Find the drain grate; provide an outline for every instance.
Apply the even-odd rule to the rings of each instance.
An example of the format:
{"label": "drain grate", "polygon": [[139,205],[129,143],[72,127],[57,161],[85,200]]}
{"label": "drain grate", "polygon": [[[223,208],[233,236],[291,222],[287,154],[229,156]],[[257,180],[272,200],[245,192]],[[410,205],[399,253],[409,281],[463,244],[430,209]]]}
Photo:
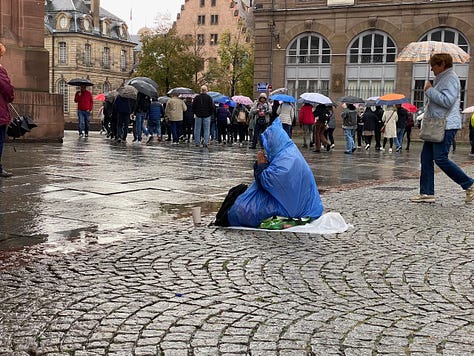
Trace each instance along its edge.
{"label": "drain grate", "polygon": [[411,191],[419,188],[403,187],[375,187],[371,189],[377,190],[388,191]]}

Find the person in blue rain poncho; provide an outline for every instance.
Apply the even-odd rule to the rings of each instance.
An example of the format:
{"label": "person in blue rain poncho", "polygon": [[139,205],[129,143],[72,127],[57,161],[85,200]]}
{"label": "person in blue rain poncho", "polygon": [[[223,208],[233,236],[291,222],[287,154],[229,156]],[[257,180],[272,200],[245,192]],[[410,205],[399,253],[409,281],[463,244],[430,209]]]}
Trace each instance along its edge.
{"label": "person in blue rain poncho", "polygon": [[263,220],[273,216],[279,216],[291,218],[307,218],[318,219],[323,213],[323,207],[312,171],[296,146],[282,127],[281,121],[278,117],[261,135],[266,156],[260,151],[257,155],[257,160],[254,165],[254,171],[255,181],[242,193],[238,195],[233,203],[226,212],[224,219],[219,219],[219,213],[215,225],[233,226],[258,227]]}

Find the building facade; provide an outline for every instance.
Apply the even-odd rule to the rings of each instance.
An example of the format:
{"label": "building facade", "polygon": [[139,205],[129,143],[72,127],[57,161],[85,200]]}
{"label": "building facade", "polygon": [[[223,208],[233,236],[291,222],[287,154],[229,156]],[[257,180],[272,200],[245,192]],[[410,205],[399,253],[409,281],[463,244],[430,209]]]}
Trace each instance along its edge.
{"label": "building facade", "polygon": [[[137,44],[131,41],[126,22],[100,7],[100,0],[84,0],[74,1],[46,0],[45,5],[45,35],[44,46],[49,53],[49,92],[62,94],[64,98],[64,117],[66,123],[77,123],[77,106],[74,102],[74,94],[78,88],[67,85],[68,81],[74,78],[87,78],[93,82],[94,86],[89,88],[94,95],[107,92],[116,89],[128,79],[133,71],[134,59],[133,49]],[[102,104],[98,100],[95,104],[91,122],[99,123],[99,119],[96,113]]]}
{"label": "building facade", "polygon": [[2,64],[8,72],[15,90],[15,98],[13,105],[20,115],[30,115],[39,126],[21,138],[26,140],[61,141],[64,135],[64,123],[61,104],[62,100],[61,95],[53,95],[48,92],[48,53],[44,50],[43,35],[43,28],[44,4],[34,0],[0,0],[0,40],[7,48],[6,54],[2,59]]}
{"label": "building facade", "polygon": [[250,5],[252,1],[240,0],[185,0],[174,24],[177,34],[182,37],[186,37],[196,40],[199,55],[203,58],[203,72],[207,71],[209,67],[218,57],[218,47],[220,35],[228,30],[233,37],[239,37],[242,42],[249,42],[253,37],[251,19],[252,13]]}
{"label": "building facade", "polygon": [[[437,1],[411,0],[378,1],[374,0],[256,0],[254,4],[255,38],[255,65],[254,80],[256,89],[257,83],[266,82],[271,83],[273,87],[287,87],[290,94],[297,97],[304,92],[319,92],[329,96],[334,100],[344,95],[354,95],[366,98],[392,92],[403,93],[420,109],[423,105],[424,98],[423,87],[430,70],[427,63],[396,62],[397,55],[409,42],[431,40],[455,43],[469,53],[474,36],[474,5],[472,1],[441,0]],[[474,104],[474,71],[470,62],[463,64],[455,64],[455,70],[460,77],[462,86],[461,103],[463,107]]]}

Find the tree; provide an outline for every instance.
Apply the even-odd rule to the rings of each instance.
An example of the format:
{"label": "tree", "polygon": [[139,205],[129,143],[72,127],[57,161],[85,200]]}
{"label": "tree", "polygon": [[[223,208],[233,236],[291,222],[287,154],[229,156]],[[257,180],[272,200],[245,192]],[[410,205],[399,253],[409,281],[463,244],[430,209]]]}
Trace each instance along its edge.
{"label": "tree", "polygon": [[168,92],[170,88],[181,86],[188,87],[192,82],[193,76],[196,71],[196,66],[201,64],[201,59],[196,57],[189,49],[188,45],[185,40],[179,37],[174,29],[164,33],[153,33],[143,34],[141,38],[142,44],[142,50],[138,67],[137,75],[149,77],[157,82],[160,88],[160,92],[164,93]]}
{"label": "tree", "polygon": [[233,97],[236,93],[252,97],[253,93],[253,48],[252,44],[245,42],[244,34],[241,29],[236,36],[232,36],[228,30],[220,36],[218,53],[219,57],[209,68],[209,69],[204,75],[205,79],[208,83],[212,83],[213,87],[224,93],[228,93]]}

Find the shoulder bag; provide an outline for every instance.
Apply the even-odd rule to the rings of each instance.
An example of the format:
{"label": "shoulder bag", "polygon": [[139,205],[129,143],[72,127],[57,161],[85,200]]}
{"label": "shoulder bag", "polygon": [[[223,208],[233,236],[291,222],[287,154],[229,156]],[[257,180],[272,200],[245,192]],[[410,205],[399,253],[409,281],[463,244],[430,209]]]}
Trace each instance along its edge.
{"label": "shoulder bag", "polygon": [[429,142],[433,142],[438,143],[443,141],[444,139],[446,124],[446,118],[432,118],[425,115],[421,123],[419,135],[420,139]]}

